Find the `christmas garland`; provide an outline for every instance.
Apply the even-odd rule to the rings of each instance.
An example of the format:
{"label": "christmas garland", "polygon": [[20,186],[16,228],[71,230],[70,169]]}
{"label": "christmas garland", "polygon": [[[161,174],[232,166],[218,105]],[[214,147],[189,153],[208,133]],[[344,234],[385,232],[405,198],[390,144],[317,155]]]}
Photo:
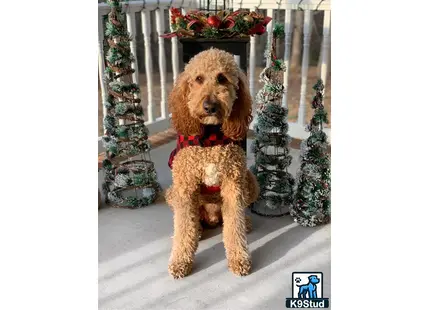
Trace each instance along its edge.
{"label": "christmas garland", "polygon": [[150,145],[148,141],[138,139],[134,140],[122,140],[115,137],[103,136],[102,138],[103,144],[106,150],[107,156],[110,160],[116,157],[132,157],[137,155],[143,152],[146,152],[150,150]]}
{"label": "christmas garland", "polygon": [[216,13],[210,13],[202,11],[191,11],[184,15],[182,14],[180,9],[176,8],[171,8],[171,25],[173,32],[161,35],[161,37],[166,38],[178,37],[185,38],[209,38],[214,39],[245,37],[256,35],[263,35],[266,31],[266,27],[273,18],[267,17],[257,12],[250,12],[246,10],[239,10],[232,12],[228,10],[220,11]]}
{"label": "christmas garland", "polygon": [[[133,188],[126,187],[128,188],[119,188],[112,191],[107,194],[109,201],[115,203],[115,207],[124,208],[134,209],[143,207],[148,205],[155,201],[158,193],[161,189],[160,190],[158,182],[155,189],[153,185],[145,187]],[[131,191],[134,192],[135,196],[126,196],[123,194],[127,191]],[[137,194],[139,190],[142,194]],[[136,197],[136,195],[141,195],[141,197]]]}
{"label": "christmas garland", "polygon": [[117,188],[144,186],[148,185],[154,182],[156,182],[157,176],[153,162],[145,160],[137,160],[131,161],[124,163],[119,167],[115,167],[109,160],[103,160],[103,166],[106,171],[106,179],[109,180],[109,183]]}

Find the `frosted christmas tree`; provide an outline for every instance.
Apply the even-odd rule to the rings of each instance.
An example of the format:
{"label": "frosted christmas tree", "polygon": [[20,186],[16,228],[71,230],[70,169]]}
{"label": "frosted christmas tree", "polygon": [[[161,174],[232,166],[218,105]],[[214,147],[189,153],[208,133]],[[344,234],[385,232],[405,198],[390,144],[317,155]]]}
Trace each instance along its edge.
{"label": "frosted christmas tree", "polygon": [[314,114],[307,128],[311,135],[307,139],[302,141],[301,147],[300,164],[300,169],[296,177],[297,185],[294,204],[290,209],[290,213],[296,222],[303,226],[307,226],[311,227],[330,222],[331,215],[330,210],[331,179],[330,158],[328,151],[327,135],[323,132],[323,124],[328,123],[327,113],[324,109],[323,102],[323,93],[324,85],[320,79],[313,88],[316,92],[312,102],[312,107],[314,110]]}
{"label": "frosted christmas tree", "polygon": [[134,59],[130,47],[130,37],[127,31],[125,14],[121,10],[119,1],[111,0],[107,2],[111,8],[106,25],[106,37],[109,48],[106,57],[106,65],[105,78],[108,83],[108,95],[104,103],[108,113],[104,119],[105,133],[102,139],[106,151],[103,166],[105,173],[105,180],[103,187],[108,203],[113,203],[116,207],[133,208],[139,208],[154,202],[160,190],[154,165],[150,157],[150,145],[148,139],[148,130],[144,123],[143,110],[139,96],[140,90],[138,84],[132,83],[131,75],[135,70],[130,66]]}
{"label": "frosted christmas tree", "polygon": [[288,109],[282,106],[282,100],[284,92],[283,79],[283,74],[286,69],[282,60],[277,59],[275,51],[276,43],[277,39],[284,37],[283,25],[275,25],[273,32],[273,38],[271,48],[265,55],[271,59],[271,65],[263,70],[260,76],[260,81],[264,82],[264,86],[258,93],[256,97],[257,109],[257,116],[256,125],[254,129],[256,137],[252,145],[252,150],[255,156],[255,164],[251,168],[260,186],[260,195],[258,201],[251,206],[251,210],[255,213],[266,216],[281,216],[289,213],[289,208],[293,201],[293,197],[294,177],[287,171],[293,158],[289,154],[289,144],[291,139],[288,133],[288,125],[287,121]]}

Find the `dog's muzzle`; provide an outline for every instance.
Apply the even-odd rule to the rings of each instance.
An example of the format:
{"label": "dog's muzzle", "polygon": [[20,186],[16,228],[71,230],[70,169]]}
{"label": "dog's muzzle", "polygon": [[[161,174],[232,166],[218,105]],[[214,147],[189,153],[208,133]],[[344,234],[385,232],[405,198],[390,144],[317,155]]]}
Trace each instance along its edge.
{"label": "dog's muzzle", "polygon": [[216,102],[211,101],[207,100],[206,99],[203,103],[203,108],[207,115],[209,116],[216,115],[219,109],[219,104]]}

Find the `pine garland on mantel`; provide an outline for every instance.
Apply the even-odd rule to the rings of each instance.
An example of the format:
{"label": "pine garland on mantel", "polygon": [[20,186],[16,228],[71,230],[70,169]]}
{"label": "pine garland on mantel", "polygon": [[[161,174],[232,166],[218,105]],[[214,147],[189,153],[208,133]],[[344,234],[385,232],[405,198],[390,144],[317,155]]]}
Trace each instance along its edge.
{"label": "pine garland on mantel", "polygon": [[239,38],[246,38],[255,35],[261,35],[265,33],[268,23],[273,19],[258,12],[251,12],[247,10],[240,9],[233,12],[229,10],[222,10],[214,13],[210,12],[193,10],[184,15],[182,14],[180,9],[176,8],[171,8],[171,25],[173,32],[161,35],[164,38],[171,38],[176,36],[182,38],[197,38],[216,39]]}

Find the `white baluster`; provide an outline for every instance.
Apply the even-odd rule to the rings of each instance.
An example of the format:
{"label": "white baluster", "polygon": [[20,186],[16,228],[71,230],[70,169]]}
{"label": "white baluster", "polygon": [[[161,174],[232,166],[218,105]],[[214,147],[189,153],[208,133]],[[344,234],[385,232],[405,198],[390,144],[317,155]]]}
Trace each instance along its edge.
{"label": "white baluster", "polygon": [[307,80],[309,57],[309,50],[311,31],[311,10],[305,10],[304,17],[304,34],[303,51],[301,79],[301,83],[300,102],[298,116],[298,124],[305,127],[306,117],[306,94]]}
{"label": "white baluster", "polygon": [[165,55],[164,38],[161,38],[160,35],[164,34],[165,29],[164,20],[164,9],[160,8],[155,11],[156,17],[156,26],[158,35],[159,51],[159,69],[160,73],[161,93],[161,116],[164,120],[168,114],[168,108],[166,102],[167,95],[166,94],[166,64]]}
{"label": "white baluster", "polygon": [[233,55],[235,63],[240,67],[240,55]]}
{"label": "white baluster", "polygon": [[[106,99],[107,93],[107,86],[104,79],[105,65],[104,53],[103,48],[104,31],[103,24],[103,17],[100,13],[98,16],[98,28],[99,26],[98,35],[99,33],[98,40],[98,59],[99,77],[100,83],[101,93],[103,108],[103,119],[107,114],[107,110],[105,106],[104,105]],[[104,124],[103,126],[104,130],[105,130]]]}
{"label": "white baluster", "polygon": [[[173,81],[175,82],[179,74],[179,60],[178,43],[178,39],[177,37],[173,37],[171,40],[172,61],[173,77]],[[169,11],[169,22],[171,19],[171,15],[172,17],[170,10]],[[170,25],[170,31],[173,32],[173,30],[171,24]]]}
{"label": "white baluster", "polygon": [[288,82],[290,63],[291,42],[293,26],[292,23],[292,10],[288,9],[286,10],[285,21],[284,29],[285,33],[285,43],[284,58],[284,62],[286,67],[286,71],[284,73],[284,84],[285,90],[283,98],[282,105],[283,107],[287,107]]}
{"label": "white baluster", "polygon": [[[272,18],[272,21],[268,24],[266,29],[267,33],[267,48],[270,53],[271,49],[273,33],[272,34],[274,21]],[[268,9],[267,12],[267,16],[273,18],[273,9]],[[266,59],[266,67],[268,67],[271,65],[271,61],[270,57]]]}
{"label": "white baluster", "polygon": [[326,87],[327,72],[328,62],[328,50],[330,46],[329,38],[330,28],[331,11],[326,10],[328,11],[324,11],[323,32],[323,38],[322,49],[321,54],[322,52],[321,71],[321,78],[325,87]]}
{"label": "white baluster", "polygon": [[145,65],[146,71],[147,87],[148,101],[147,105],[148,123],[152,123],[154,120],[154,114],[153,97],[152,90],[153,92],[152,73],[153,72],[152,65],[151,47],[150,32],[150,12],[148,9],[144,9],[141,13],[142,21],[142,29],[144,37],[145,51]]}
{"label": "white baluster", "polygon": [[256,40],[255,36],[251,36],[250,41],[250,46],[249,67],[249,84],[251,96],[254,100],[255,92],[255,80],[256,60]]}
{"label": "white baluster", "polygon": [[130,48],[133,55],[135,59],[132,63],[131,66],[135,71],[132,75],[133,84],[134,83],[135,83],[140,86],[139,81],[139,74],[137,57],[136,42],[136,27],[135,16],[135,12],[128,9],[128,11],[126,14],[127,26],[128,32],[129,32],[132,39],[130,43]]}

